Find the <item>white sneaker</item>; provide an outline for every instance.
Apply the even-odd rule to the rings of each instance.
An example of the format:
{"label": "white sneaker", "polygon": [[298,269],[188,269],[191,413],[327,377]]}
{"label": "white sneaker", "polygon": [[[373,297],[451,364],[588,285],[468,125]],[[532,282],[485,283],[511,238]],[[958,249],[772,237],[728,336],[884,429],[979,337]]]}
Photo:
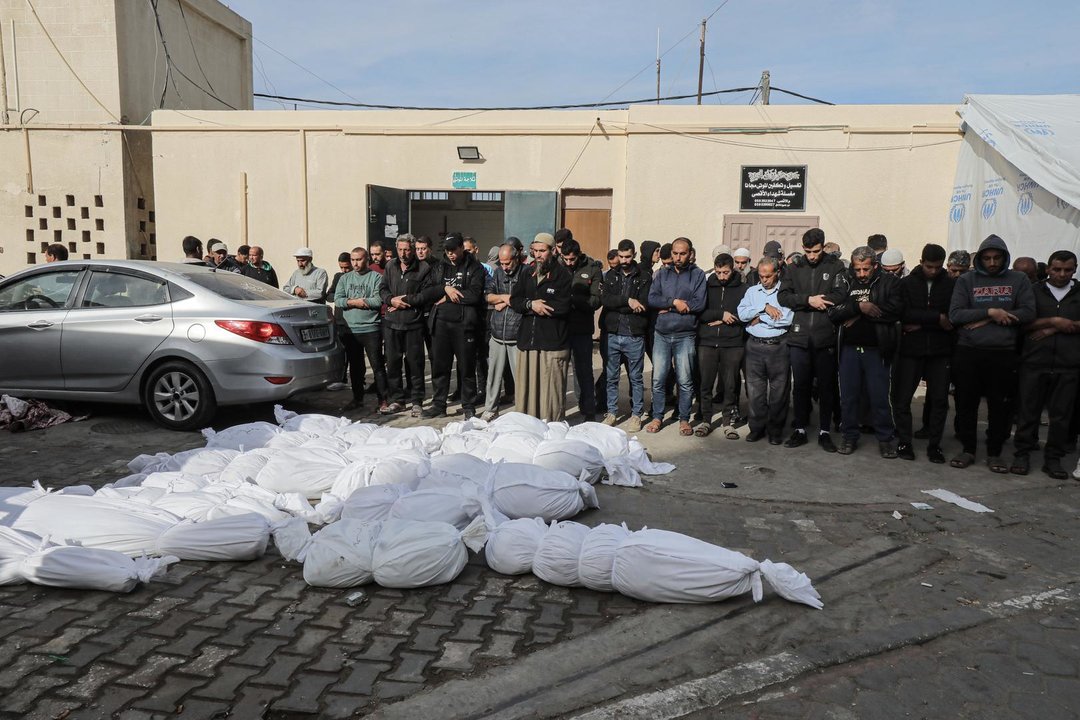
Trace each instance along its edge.
{"label": "white sneaker", "polygon": [[1077,466],[1074,470],[1072,474],[1073,478],[1079,480],[1080,480],[1080,460],[1078,460]]}
{"label": "white sneaker", "polygon": [[341,382],[334,382],[327,385],[326,390],[329,391],[338,391],[346,389],[349,386],[345,383]]}
{"label": "white sneaker", "polygon": [[616,424],[617,420],[616,416],[611,413],[606,413],[602,420],[602,424],[606,426],[613,426]]}
{"label": "white sneaker", "polygon": [[481,414],[480,419],[485,422],[490,422],[495,419],[498,415],[497,411],[485,411]]}

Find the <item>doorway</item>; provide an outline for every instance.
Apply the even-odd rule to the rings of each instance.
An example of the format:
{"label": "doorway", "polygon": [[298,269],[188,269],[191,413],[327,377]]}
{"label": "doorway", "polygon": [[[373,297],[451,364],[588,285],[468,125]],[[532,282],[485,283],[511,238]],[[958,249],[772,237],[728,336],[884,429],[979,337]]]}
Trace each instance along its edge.
{"label": "doorway", "polygon": [[480,250],[481,260],[486,260],[489,248],[497,246],[503,242],[505,203],[504,193],[485,191],[415,191],[409,191],[409,231],[415,236],[427,235],[432,239],[435,252],[441,252],[442,239],[449,232],[459,232],[464,236],[474,238]]}
{"label": "doorway", "polygon": [[801,251],[801,240],[804,233],[811,228],[819,227],[819,216],[745,213],[724,216],[723,242],[733,250],[744,247],[750,251],[752,257],[755,261],[762,256],[764,245],[768,242],[774,240],[779,242],[785,256],[793,251]]}
{"label": "doorway", "polygon": [[598,261],[606,268],[606,256],[611,246],[611,223],[612,189],[601,189],[589,190],[576,189],[562,191],[562,227],[569,228],[585,254]]}

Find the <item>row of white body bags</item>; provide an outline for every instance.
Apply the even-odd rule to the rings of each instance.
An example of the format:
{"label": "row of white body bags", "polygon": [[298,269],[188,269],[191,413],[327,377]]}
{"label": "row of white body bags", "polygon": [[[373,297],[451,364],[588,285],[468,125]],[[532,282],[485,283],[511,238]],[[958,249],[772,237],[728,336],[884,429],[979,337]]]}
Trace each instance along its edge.
{"label": "row of white body bags", "polygon": [[545,581],[564,586],[582,586],[599,591],[615,591],[633,598],[651,602],[698,603],[722,600],[751,591],[756,602],[762,599],[762,577],[783,598],[819,609],[824,606],[808,577],[785,563],[759,562],[743,554],[678,533],[653,529],[632,532],[624,525],[602,524],[593,529],[570,520],[547,525],[539,518],[510,520],[501,524],[489,533],[485,549],[487,564],[497,572],[514,575],[531,571]]}

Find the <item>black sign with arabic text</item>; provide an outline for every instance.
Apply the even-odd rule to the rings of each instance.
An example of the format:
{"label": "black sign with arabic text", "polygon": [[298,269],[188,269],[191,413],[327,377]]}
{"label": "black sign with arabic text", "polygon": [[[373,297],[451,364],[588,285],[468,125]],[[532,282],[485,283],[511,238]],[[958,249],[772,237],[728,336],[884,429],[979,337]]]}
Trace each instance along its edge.
{"label": "black sign with arabic text", "polygon": [[807,166],[742,166],[741,173],[740,211],[772,211],[776,212],[805,211],[805,199],[807,170]]}

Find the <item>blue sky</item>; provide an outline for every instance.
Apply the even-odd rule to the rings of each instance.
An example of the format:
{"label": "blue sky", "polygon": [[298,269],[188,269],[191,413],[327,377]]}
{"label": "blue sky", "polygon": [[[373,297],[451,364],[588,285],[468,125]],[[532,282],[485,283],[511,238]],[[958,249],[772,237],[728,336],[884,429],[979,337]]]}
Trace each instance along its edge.
{"label": "blue sky", "polygon": [[[226,0],[226,4],[252,22],[255,41],[255,91],[302,97],[422,106],[501,106],[554,104],[647,98],[655,95],[656,32],[659,26],[662,51],[674,45],[662,62],[662,94],[673,95],[696,92],[699,24],[722,0],[527,2],[511,0],[405,0],[377,3],[372,0]],[[1080,54],[1075,47],[1080,21],[1080,1],[987,0],[977,3],[919,0],[885,2],[870,0],[731,0],[709,20],[704,90],[756,85],[763,69],[770,69],[773,85],[838,103],[960,103],[965,93],[1041,94],[1078,92]],[[710,103],[748,103],[750,92],[705,99]],[[290,63],[268,45],[338,87],[341,92]],[[773,93],[772,103],[804,102]],[[275,103],[257,99],[255,108],[277,108]]]}

